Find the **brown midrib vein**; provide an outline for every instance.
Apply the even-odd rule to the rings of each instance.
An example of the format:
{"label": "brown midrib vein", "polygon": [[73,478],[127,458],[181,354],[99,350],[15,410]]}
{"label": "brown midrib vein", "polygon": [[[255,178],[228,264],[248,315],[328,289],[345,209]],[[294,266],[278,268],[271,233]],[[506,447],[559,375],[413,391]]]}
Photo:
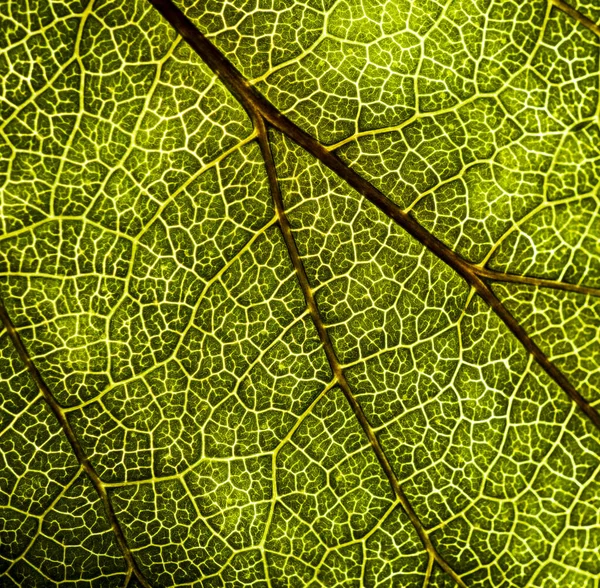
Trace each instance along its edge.
{"label": "brown midrib vein", "polygon": [[366,436],[392,488],[394,494],[404,509],[428,554],[430,560],[434,560],[460,587],[467,587],[458,575],[438,552],[408,499],[380,443],[361,406],[351,389],[336,353],[326,327],[323,321],[285,210],[275,165],[264,120],[258,111],[250,111],[257,132],[258,140],[267,172],[270,190],[281,233],[303,294],[311,317],[316,329],[327,359],[336,381],[343,393]]}
{"label": "brown midrib vein", "polygon": [[577,21],[600,37],[600,26],[563,0],[550,0],[550,3]]}
{"label": "brown midrib vein", "polygon": [[73,450],[80,467],[87,475],[102,502],[108,520],[128,567],[127,572],[128,577],[133,574],[144,588],[151,588],[138,566],[127,542],[113,507],[111,500],[103,483],[88,458],[72,428],[64,411],[53,395],[30,356],[19,334],[12,321],[2,300],[0,300],[0,321],[6,330],[20,358],[44,399],[58,421]]}
{"label": "brown midrib vein", "polygon": [[478,273],[478,269],[455,253],[375,187],[346,164],[317,140],[301,129],[282,113],[253,87],[234,66],[191,22],[171,0],[148,0],[186,41],[206,64],[219,78],[250,114],[257,113],[268,124],[285,135],[312,155],[373,204],[465,279],[487,303],[543,369],[581,409],[596,427],[600,429],[600,415],[575,388],[564,375],[549,359],[504,306]]}

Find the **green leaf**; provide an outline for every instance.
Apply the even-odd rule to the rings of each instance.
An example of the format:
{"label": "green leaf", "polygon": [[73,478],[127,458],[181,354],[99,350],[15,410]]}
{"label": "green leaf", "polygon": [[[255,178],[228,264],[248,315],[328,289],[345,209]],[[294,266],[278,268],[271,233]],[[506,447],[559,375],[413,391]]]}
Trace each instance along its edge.
{"label": "green leaf", "polygon": [[10,0],[0,7],[0,459],[0,586],[258,587],[598,587],[600,568],[600,30],[600,7],[592,0],[510,1],[248,0],[89,0]]}

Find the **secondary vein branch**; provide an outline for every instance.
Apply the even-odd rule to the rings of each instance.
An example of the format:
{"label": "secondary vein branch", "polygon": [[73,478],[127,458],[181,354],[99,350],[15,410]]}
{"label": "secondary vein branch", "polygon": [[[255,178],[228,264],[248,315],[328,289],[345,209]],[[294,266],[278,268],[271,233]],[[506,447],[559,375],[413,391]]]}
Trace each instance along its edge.
{"label": "secondary vein branch", "polygon": [[6,330],[19,356],[44,399],[55,416],[68,440],[81,467],[86,473],[103,504],[107,518],[115,536],[118,545],[127,564],[129,575],[133,574],[144,588],[152,588],[139,568],[135,559],[128,545],[105,486],[95,470],[74,432],[65,413],[48,387],[28,352],[21,338],[10,317],[2,300],[0,300],[0,321]]}
{"label": "secondary vein branch", "polygon": [[279,224],[287,250],[293,265],[310,314],[335,379],[351,407],[373,450],[390,484],[395,495],[407,514],[431,560],[436,562],[444,571],[450,575],[457,585],[464,588],[465,584],[458,575],[437,551],[399,482],[381,445],[360,404],[351,390],[340,361],[337,357],[327,329],[323,321],[286,213],[265,122],[260,113],[253,111],[253,117],[263,158],[265,162],[271,194]]}
{"label": "secondary vein branch", "polygon": [[600,297],[600,288],[595,288],[583,285],[572,284],[565,282],[540,278],[506,273],[479,267],[473,265],[473,271],[478,275],[492,281],[516,283],[540,287],[560,290],[598,297]]}

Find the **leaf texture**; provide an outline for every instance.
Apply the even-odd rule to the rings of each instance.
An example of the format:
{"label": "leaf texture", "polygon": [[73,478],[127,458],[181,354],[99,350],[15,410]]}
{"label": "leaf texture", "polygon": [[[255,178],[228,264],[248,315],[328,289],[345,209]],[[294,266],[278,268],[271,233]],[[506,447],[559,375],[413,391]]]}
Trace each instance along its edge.
{"label": "leaf texture", "polygon": [[0,320],[0,586],[385,587],[598,587],[600,575],[600,96],[600,6],[592,1],[374,0],[179,0],[9,1],[0,7]]}

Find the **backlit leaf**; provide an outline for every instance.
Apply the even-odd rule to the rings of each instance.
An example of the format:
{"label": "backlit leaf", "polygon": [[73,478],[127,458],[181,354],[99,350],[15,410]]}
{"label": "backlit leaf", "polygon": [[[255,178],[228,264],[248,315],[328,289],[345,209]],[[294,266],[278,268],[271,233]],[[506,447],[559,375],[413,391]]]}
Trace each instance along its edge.
{"label": "backlit leaf", "polygon": [[597,1],[484,0],[131,0],[8,0],[0,8],[0,376],[0,586],[383,587],[598,587],[600,575],[600,30]]}

